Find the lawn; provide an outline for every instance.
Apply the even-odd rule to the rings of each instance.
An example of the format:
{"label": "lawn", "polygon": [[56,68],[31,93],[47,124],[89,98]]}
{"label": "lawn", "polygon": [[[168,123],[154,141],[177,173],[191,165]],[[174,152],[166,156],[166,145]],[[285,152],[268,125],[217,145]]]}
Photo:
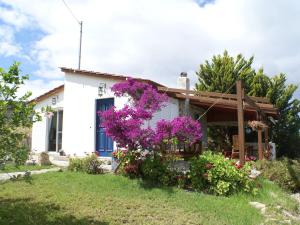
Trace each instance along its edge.
{"label": "lawn", "polygon": [[42,166],[38,165],[21,165],[17,167],[15,165],[11,164],[6,164],[8,165],[5,165],[4,169],[0,169],[0,173],[18,172],[25,171],[29,171],[45,169],[53,168],[55,166],[51,165],[46,165]]}
{"label": "lawn", "polygon": [[23,181],[9,181],[0,185],[0,224],[6,225],[17,224],[27,225],[32,224],[55,225],[64,224],[68,225],[83,224],[105,225],[112,224],[208,224],[216,225],[221,224],[233,225],[238,224],[246,225],[260,224],[266,220],[258,210],[251,207],[248,201],[258,201],[273,207],[280,205],[286,209],[292,211],[296,210],[296,204],[274,184],[265,181],[262,190],[256,198],[248,195],[237,195],[230,197],[219,197],[198,193],[189,192],[175,188],[155,188],[147,186],[137,180],[131,180],[124,177],[112,175],[89,175],[81,173],[63,172],[52,172],[46,174],[34,175],[31,183]]}

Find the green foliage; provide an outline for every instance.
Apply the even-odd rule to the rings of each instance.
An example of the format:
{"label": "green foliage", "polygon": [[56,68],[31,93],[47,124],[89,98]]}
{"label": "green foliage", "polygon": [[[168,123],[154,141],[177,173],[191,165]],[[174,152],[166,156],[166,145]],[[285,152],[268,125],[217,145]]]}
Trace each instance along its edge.
{"label": "green foliage", "polygon": [[164,161],[159,155],[155,155],[155,157],[153,156],[148,156],[143,162],[141,166],[141,171],[143,179],[144,179],[154,184],[157,184],[167,186],[175,183],[175,173],[168,169],[168,162]]}
{"label": "green foliage", "polygon": [[39,164],[42,166],[51,165],[51,164],[48,153],[46,152],[42,152],[41,154],[40,152],[39,159]]}
{"label": "green foliage", "polygon": [[39,120],[40,116],[34,111],[34,102],[28,102],[29,97],[32,96],[30,92],[25,93],[23,96],[19,96],[18,90],[24,83],[24,81],[28,79],[28,76],[20,75],[19,63],[15,63],[8,69],[7,73],[4,69],[0,68],[0,163],[9,160],[13,160],[17,165],[23,163],[27,158],[29,152],[25,150],[26,146],[23,141],[26,136],[26,131],[25,133],[24,128],[30,128],[33,122]]}
{"label": "green foliage", "polygon": [[92,155],[85,158],[84,164],[85,172],[89,174],[99,174],[103,173],[103,169],[101,167],[102,162],[101,162],[95,154],[92,154]]}
{"label": "green foliage", "polygon": [[84,159],[80,158],[71,158],[70,157],[69,162],[68,170],[75,172],[83,172],[85,171],[84,166]]}
{"label": "green foliage", "polygon": [[[198,82],[196,85],[196,90],[202,91],[225,92],[232,86],[233,86],[228,93],[236,93],[234,84],[239,79],[243,80],[245,89],[248,95],[262,97],[268,97],[271,103],[277,107],[279,112],[279,117],[278,121],[275,125],[271,123],[269,124],[272,131],[271,139],[275,142],[277,146],[278,156],[298,157],[300,153],[299,149],[300,143],[300,137],[299,133],[300,127],[300,102],[298,99],[292,98],[298,86],[291,84],[290,85],[286,84],[286,75],[282,73],[271,78],[267,76],[261,68],[256,71],[252,68],[252,65],[254,58],[246,59],[240,54],[235,57],[231,57],[226,50],[222,55],[213,56],[211,60],[201,64],[199,69],[196,73],[198,77]],[[231,129],[224,127],[217,128],[212,128],[208,131],[213,140],[217,140],[217,145],[224,147],[224,145],[230,146],[231,133]],[[220,140],[216,139],[221,136]]]}
{"label": "green foliage", "polygon": [[17,166],[23,165],[25,164],[27,159],[28,159],[28,150],[26,146],[19,146],[21,147],[17,150],[19,151],[14,151],[13,157],[11,158],[13,158],[16,165]]}
{"label": "green foliage", "polygon": [[261,171],[262,171],[262,176],[276,183],[282,188],[287,191],[294,192],[299,192],[300,190],[300,162],[297,160],[290,160],[292,159],[283,158],[283,159],[272,161],[266,161],[266,160],[255,163],[257,164],[257,169]]}
{"label": "green foliage", "polygon": [[205,63],[200,65],[200,69],[196,73],[198,77],[198,82],[196,85],[196,89],[200,91],[204,91],[225,92],[232,86],[234,86],[234,88],[230,89],[230,93],[236,93],[234,84],[239,79],[243,79],[246,84],[247,89],[252,78],[255,74],[254,70],[251,66],[253,62],[254,56],[247,60],[240,54],[235,58],[230,56],[226,50],[223,55],[212,56],[213,57],[210,63],[207,59]]}
{"label": "green foliage", "polygon": [[247,163],[241,168],[235,165],[233,161],[224,158],[224,156],[220,154],[215,154],[209,151],[207,151],[197,159],[194,159],[191,163],[190,175],[192,187],[198,191],[202,191],[218,195],[225,195],[225,196],[239,192],[251,193],[255,194],[257,190],[255,187],[255,181],[249,178],[250,171],[251,169],[250,164]]}
{"label": "green foliage", "polygon": [[300,111],[300,100],[293,98],[293,94],[294,94],[298,87],[298,86],[292,84],[288,85],[286,83],[286,77],[284,74],[280,74],[270,79],[270,85],[267,96],[271,101],[279,110],[279,114],[278,123],[272,126],[273,134],[272,138],[277,145],[277,156],[300,157],[300,138],[299,134],[300,124],[300,119],[299,115]]}
{"label": "green foliage", "polygon": [[131,178],[136,178],[141,176],[141,164],[142,162],[141,155],[140,151],[128,151],[124,154],[122,156],[121,154],[119,159],[121,164],[120,167],[120,173],[124,175]]}
{"label": "green foliage", "polygon": [[68,168],[70,171],[79,172],[84,172],[90,174],[99,174],[103,173],[103,169],[101,167],[101,162],[95,154],[93,154],[84,158],[72,158],[69,160],[69,164]]}

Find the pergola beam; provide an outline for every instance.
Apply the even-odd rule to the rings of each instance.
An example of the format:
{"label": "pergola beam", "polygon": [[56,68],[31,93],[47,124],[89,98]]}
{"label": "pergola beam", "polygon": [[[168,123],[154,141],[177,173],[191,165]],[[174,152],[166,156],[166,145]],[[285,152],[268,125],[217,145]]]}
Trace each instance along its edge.
{"label": "pergola beam", "polygon": [[[185,94],[187,93],[188,94],[201,97],[206,97],[216,99],[221,98],[225,100],[231,100],[236,101],[237,99],[237,95],[235,94],[229,94],[214,92],[197,91],[193,90],[187,90],[174,88],[158,87],[158,90],[163,92]],[[260,97],[256,97],[250,96],[249,98],[255,102],[259,103],[270,104],[270,102],[268,98]]]}
{"label": "pergola beam", "polygon": [[[222,107],[226,108],[237,109],[237,99],[226,99],[219,97],[220,98],[213,97],[215,98],[209,97],[190,95],[185,95],[189,93],[193,93],[196,91],[189,91],[191,90],[186,91],[186,93],[181,89],[174,89],[177,91],[167,90],[166,88],[166,92],[177,98],[185,100],[187,98],[191,100],[191,103],[195,103],[194,104],[211,106],[211,104],[215,104],[216,107]],[[257,111],[258,109],[268,114],[277,115],[277,110],[272,104],[260,103],[255,102],[252,98],[253,97],[246,96],[248,97],[244,96],[246,97],[248,101],[244,104],[245,109],[249,111]],[[159,88],[160,91],[165,90],[165,88]],[[218,94],[219,96],[219,93],[215,93],[213,94]]]}

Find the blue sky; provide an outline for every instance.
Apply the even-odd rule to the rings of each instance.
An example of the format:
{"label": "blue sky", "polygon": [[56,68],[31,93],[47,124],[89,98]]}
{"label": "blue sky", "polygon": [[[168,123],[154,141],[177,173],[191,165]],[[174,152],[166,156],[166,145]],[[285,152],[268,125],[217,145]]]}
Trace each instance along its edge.
{"label": "blue sky", "polygon": [[[9,29],[13,32],[13,36],[11,41],[13,45],[18,46],[19,50],[16,54],[2,53],[2,55],[0,50],[0,60],[1,64],[0,66],[6,69],[15,62],[21,62],[21,68],[23,73],[28,74],[32,74],[30,79],[37,79],[34,75],[34,71],[35,71],[39,68],[34,61],[30,57],[30,50],[36,41],[42,38],[46,34],[41,30],[36,27],[32,26],[18,27],[12,24],[5,21],[0,16],[0,27],[5,27]],[[12,11],[15,9],[11,6],[0,2],[0,8]],[[3,36],[0,36],[0,43],[3,39]]]}
{"label": "blue sky", "polygon": [[[3,67],[7,69],[10,65],[16,61],[21,62],[21,66],[22,70],[24,73],[33,74],[34,71],[38,69],[38,67],[35,63],[34,61],[30,60],[26,57],[24,56],[30,55],[30,51],[29,50],[34,43],[36,41],[42,37],[44,33],[40,30],[23,29],[21,30],[16,32],[15,35],[15,39],[14,41],[19,45],[22,50],[21,49],[21,54],[19,54],[8,56],[4,55],[4,54],[0,55],[1,68],[2,67]],[[7,25],[1,21],[0,26],[5,25]],[[35,79],[34,75],[32,75],[32,79]]]}
{"label": "blue sky", "polygon": [[[177,76],[183,71],[187,71],[192,81],[196,81],[195,73],[200,63],[216,54],[222,53],[226,48],[232,56],[241,53],[247,57],[255,55],[255,68],[264,67],[266,73],[272,76],[281,72],[287,73],[289,83],[299,83],[299,76],[300,48],[299,44],[300,32],[296,23],[300,18],[300,2],[296,0],[290,0],[288,5],[284,1],[260,0],[155,0],[151,1],[145,0],[114,0],[106,1],[88,0],[84,1],[76,0],[66,0],[79,20],[84,20],[83,32],[82,69],[132,75],[151,79],[170,86],[175,86]],[[76,68],[78,59],[79,27],[60,0],[31,0],[29,5],[27,0],[0,0],[0,67],[6,68],[15,61],[20,61],[23,72],[31,75],[30,79],[23,91],[32,90],[35,96],[58,85],[63,82],[63,75],[58,68],[62,66]]]}

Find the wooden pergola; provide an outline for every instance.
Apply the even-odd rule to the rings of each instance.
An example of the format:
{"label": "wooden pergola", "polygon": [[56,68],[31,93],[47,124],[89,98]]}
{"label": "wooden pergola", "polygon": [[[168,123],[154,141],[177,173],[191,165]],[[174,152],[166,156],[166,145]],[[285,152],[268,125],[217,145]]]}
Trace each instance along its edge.
{"label": "wooden pergola", "polygon": [[[201,107],[202,109],[207,110],[206,116],[206,123],[216,124],[225,123],[231,121],[236,121],[238,128],[239,160],[243,164],[245,161],[245,121],[261,121],[262,123],[266,123],[268,117],[276,118],[278,115],[277,109],[271,104],[267,98],[248,96],[245,93],[242,82],[237,80],[236,85],[237,94],[228,94],[222,93],[187,90],[174,88],[158,87],[159,91],[166,93],[170,96],[178,99],[184,101],[188,100],[190,105]],[[257,129],[258,133],[258,155],[260,160],[263,159],[263,154],[262,131],[264,128],[265,140],[265,145],[267,146],[269,141],[268,132],[268,127]]]}

